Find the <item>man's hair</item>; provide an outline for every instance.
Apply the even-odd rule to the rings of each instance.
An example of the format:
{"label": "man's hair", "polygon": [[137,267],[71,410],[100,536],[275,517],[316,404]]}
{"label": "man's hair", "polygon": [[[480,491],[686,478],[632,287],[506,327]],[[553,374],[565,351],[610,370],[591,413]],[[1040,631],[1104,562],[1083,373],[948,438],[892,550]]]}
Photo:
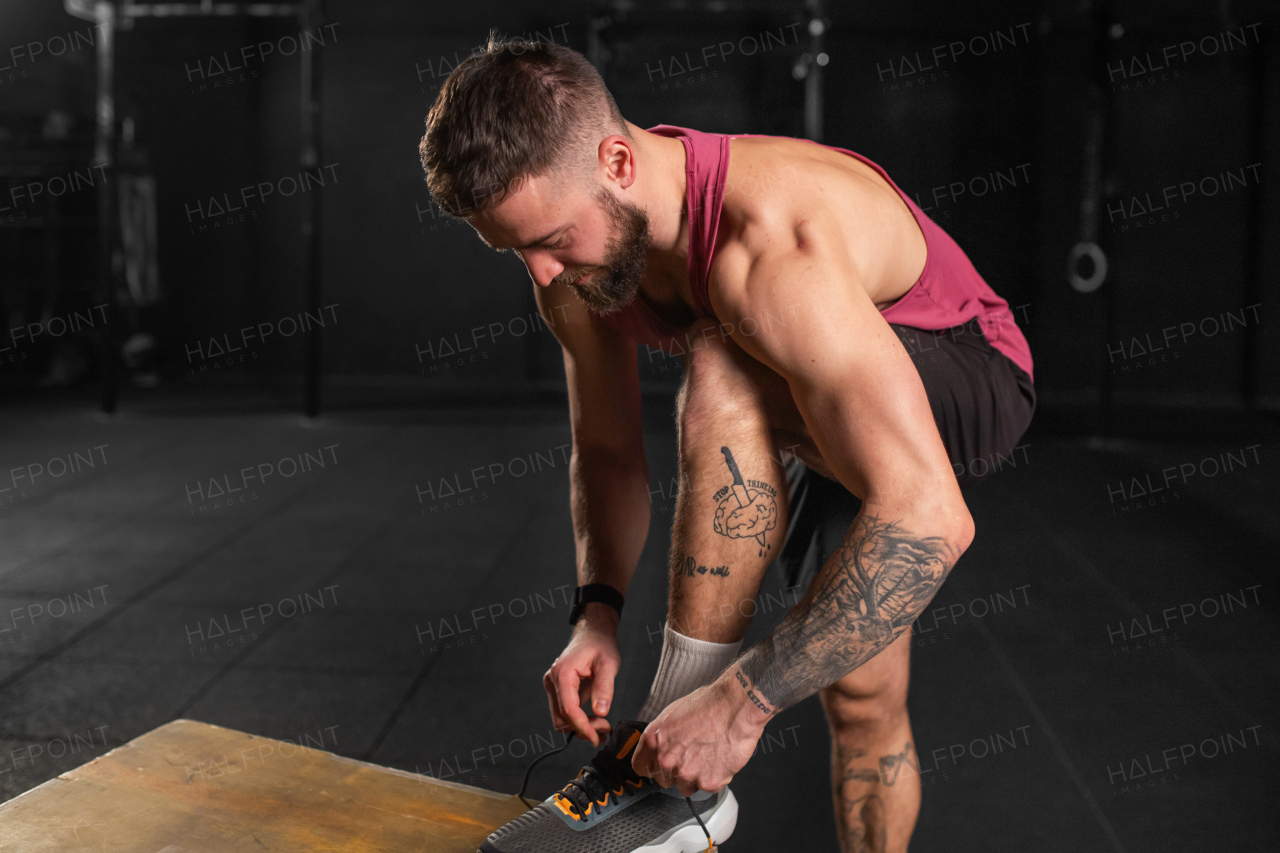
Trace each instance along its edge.
{"label": "man's hair", "polygon": [[464,59],[449,75],[428,114],[419,150],[431,194],[442,210],[453,216],[472,216],[500,203],[517,181],[553,170],[580,177],[594,161],[594,153],[601,139],[613,133],[630,137],[620,111],[597,71],[583,55],[561,44],[523,39],[503,39],[492,33],[486,48]]}

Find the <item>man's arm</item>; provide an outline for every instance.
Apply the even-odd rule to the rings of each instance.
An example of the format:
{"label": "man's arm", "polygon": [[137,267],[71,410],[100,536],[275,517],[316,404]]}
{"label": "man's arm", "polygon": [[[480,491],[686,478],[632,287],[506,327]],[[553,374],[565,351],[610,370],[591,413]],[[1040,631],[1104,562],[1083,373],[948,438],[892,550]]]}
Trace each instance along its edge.
{"label": "man's arm", "polygon": [[[573,447],[569,463],[571,512],[574,534],[578,585],[606,583],[625,595],[646,539],[650,517],[648,470],[644,454],[639,385],[635,346],[590,316],[584,304],[563,286],[535,287],[535,296],[544,319],[562,346],[568,391]],[[544,677],[556,723],[567,722],[589,742],[594,728],[579,706],[581,686],[589,682],[592,711],[598,716],[606,714],[618,665],[616,643],[617,613],[605,603],[588,603],[576,627],[569,645]]]}
{"label": "man's arm", "polygon": [[[585,305],[564,287],[534,287],[540,311],[563,349],[573,444],[570,466],[571,508],[575,537],[579,584],[606,583],[625,593],[646,539],[650,519],[647,463],[644,455],[640,396],[635,345],[591,317]],[[612,614],[607,605],[595,605]]]}
{"label": "man's arm", "polygon": [[803,598],[767,637],[740,657],[721,680],[742,699],[743,718],[757,724],[835,682],[891,644],[925,608],[973,537],[973,526],[936,427],[919,374],[898,339],[867,296],[834,224],[817,219],[799,224],[796,242],[786,249],[771,248],[750,260],[740,288],[722,288],[713,300],[718,316],[735,330],[735,343],[788,380],[794,399],[824,460],[842,484],[864,500],[860,513]]}

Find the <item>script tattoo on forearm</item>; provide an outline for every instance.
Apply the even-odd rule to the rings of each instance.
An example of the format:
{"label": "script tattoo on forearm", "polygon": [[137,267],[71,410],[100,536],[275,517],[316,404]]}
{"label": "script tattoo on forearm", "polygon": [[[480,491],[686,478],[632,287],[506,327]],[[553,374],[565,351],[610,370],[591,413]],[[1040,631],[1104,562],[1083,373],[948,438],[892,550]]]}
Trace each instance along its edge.
{"label": "script tattoo on forearm", "polygon": [[926,607],[958,558],[956,550],[941,537],[920,537],[903,528],[899,522],[885,521],[863,510],[806,595],[768,636],[742,656],[739,663],[757,697],[764,699],[776,713],[808,697],[857,668],[894,641]]}
{"label": "script tattoo on forearm", "polygon": [[749,699],[766,714],[771,712],[770,707],[763,702],[751,689],[746,679],[741,672],[736,672],[735,674],[740,684],[744,688]]}

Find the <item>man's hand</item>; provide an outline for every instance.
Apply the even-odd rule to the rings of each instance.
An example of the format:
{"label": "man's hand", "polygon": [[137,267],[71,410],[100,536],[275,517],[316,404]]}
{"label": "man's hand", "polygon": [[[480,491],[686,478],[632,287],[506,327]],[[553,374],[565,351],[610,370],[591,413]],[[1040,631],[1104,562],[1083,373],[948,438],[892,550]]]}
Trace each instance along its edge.
{"label": "man's hand", "polygon": [[[614,690],[614,683],[621,661],[616,632],[618,619],[616,612],[605,604],[588,603],[577,624],[566,648],[543,676],[554,727],[561,732],[572,732],[598,748],[601,742],[600,734],[611,731],[611,724],[603,717],[609,712]],[[594,716],[589,718],[580,706],[587,701]]]}
{"label": "man's hand", "polygon": [[632,767],[639,774],[653,777],[660,786],[669,787],[674,784],[683,796],[692,796],[697,790],[716,791],[725,786],[752,756],[768,718],[747,702],[743,690],[736,691],[722,678],[671,703],[645,728],[632,760]]}

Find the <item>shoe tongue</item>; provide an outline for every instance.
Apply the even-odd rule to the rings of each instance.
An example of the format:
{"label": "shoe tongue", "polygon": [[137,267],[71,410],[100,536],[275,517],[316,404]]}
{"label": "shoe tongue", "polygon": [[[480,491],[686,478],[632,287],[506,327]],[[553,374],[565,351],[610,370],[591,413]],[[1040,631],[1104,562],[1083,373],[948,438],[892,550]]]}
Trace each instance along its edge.
{"label": "shoe tongue", "polygon": [[597,766],[608,769],[624,779],[639,780],[640,776],[632,769],[632,760],[642,732],[646,724],[642,721],[621,721],[605,741],[591,762]]}

